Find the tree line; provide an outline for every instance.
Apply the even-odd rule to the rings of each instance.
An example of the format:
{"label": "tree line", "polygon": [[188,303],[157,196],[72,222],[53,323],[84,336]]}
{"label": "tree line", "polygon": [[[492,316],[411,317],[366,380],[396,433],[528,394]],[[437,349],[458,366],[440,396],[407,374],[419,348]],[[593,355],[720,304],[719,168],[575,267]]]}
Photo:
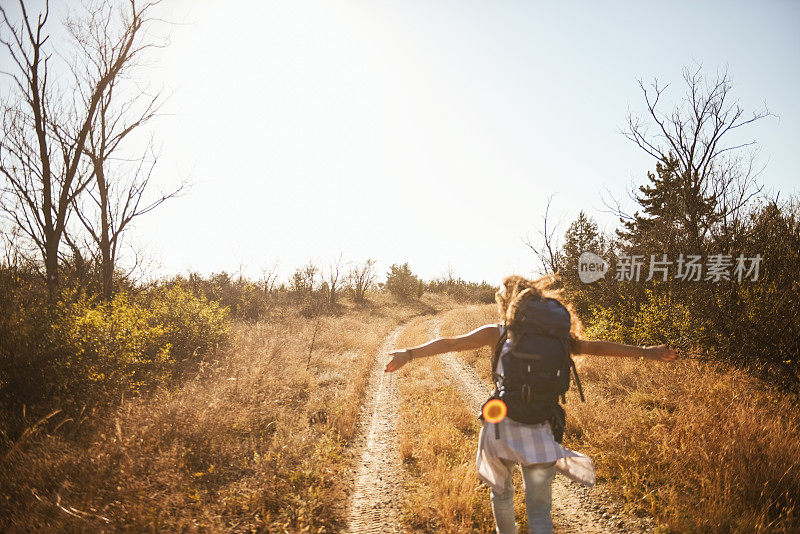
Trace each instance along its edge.
{"label": "tree line", "polygon": [[[649,85],[639,82],[646,108],[641,115],[629,114],[623,134],[654,159],[655,169],[631,195],[636,211],[628,214],[617,199],[606,199],[605,206],[619,218],[619,225],[610,236],[599,231],[597,222],[582,211],[558,242],[556,230],[545,225],[540,242],[533,246],[544,272],[558,272],[566,290],[590,334],[632,343],[671,343],[701,357],[719,359],[754,368],[770,380],[794,387],[800,386],[800,276],[800,204],[797,198],[781,198],[780,193],[767,194],[761,181],[755,141],[748,137],[747,126],[771,116],[767,109],[747,113],[733,97],[733,84],[725,71],[710,79],[697,67],[683,70],[683,97],[671,107],[664,102],[667,86],[655,81]],[[606,259],[608,270],[603,278],[587,284],[580,280],[581,254],[588,251]],[[659,266],[656,276],[620,276],[634,259],[640,261],[643,269]],[[697,276],[684,276],[689,261],[693,261]]]}
{"label": "tree line", "polygon": [[170,287],[180,286],[195,296],[215,302],[228,309],[233,318],[249,321],[266,320],[277,314],[284,315],[288,309],[298,308],[306,317],[335,314],[342,312],[342,301],[346,299],[356,306],[369,304],[371,292],[387,292],[400,301],[417,301],[426,293],[442,294],[462,303],[493,303],[497,287],[485,282],[468,282],[454,275],[452,268],[440,276],[427,281],[414,273],[408,263],[394,264],[380,277],[376,260],[346,261],[341,254],[326,262],[311,260],[294,268],[284,280],[280,280],[279,261],[262,270],[261,277],[253,279],[223,271],[206,276],[196,273],[176,276],[160,282]]}

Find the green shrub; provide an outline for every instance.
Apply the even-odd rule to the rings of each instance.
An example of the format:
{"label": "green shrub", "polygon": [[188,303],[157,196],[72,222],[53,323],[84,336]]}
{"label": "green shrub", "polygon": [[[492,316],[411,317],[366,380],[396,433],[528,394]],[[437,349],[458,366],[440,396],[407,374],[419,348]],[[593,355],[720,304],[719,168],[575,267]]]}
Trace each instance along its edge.
{"label": "green shrub", "polygon": [[589,311],[591,318],[585,322],[586,327],[582,335],[587,339],[603,339],[620,343],[626,343],[630,344],[634,343],[634,333],[631,325],[627,324],[626,319],[631,319],[628,317],[621,317],[614,309],[592,306]]}
{"label": "green shrub", "polygon": [[51,350],[56,392],[61,398],[69,398],[78,403],[103,402],[124,393],[137,393],[151,384],[161,383],[166,378],[172,359],[166,329],[154,321],[150,311],[131,302],[127,295],[122,294],[107,303],[95,304],[84,296],[67,295],[57,306],[52,325],[54,345]]}
{"label": "green shrub", "polygon": [[614,308],[594,306],[590,307],[590,318],[587,322],[588,326],[584,334],[589,339],[604,339],[628,344],[647,345],[666,343],[683,350],[691,349],[698,350],[709,338],[709,326],[691,310],[689,304],[647,287],[644,297],[632,313],[624,315]]}
{"label": "green shrub", "polygon": [[692,348],[697,348],[701,342],[707,338],[707,327],[701,319],[694,314],[686,303],[677,299],[671,299],[668,295],[660,294],[650,289],[646,289],[646,297],[634,319],[633,334],[635,343],[645,345],[667,343],[683,349]]}
{"label": "green shrub", "polygon": [[7,410],[23,405],[69,409],[117,402],[121,397],[165,385],[205,354],[227,343],[231,336],[228,310],[215,303],[191,295],[189,291],[180,287],[157,287],[135,296],[121,292],[108,302],[97,301],[74,290],[64,291],[55,303],[47,304],[46,298],[33,298],[31,290],[20,277],[8,279],[3,285],[8,291],[0,299],[3,309],[0,331],[2,345],[0,367],[0,400]]}
{"label": "green shrub", "polygon": [[220,306],[228,309],[230,316],[250,321],[256,321],[268,315],[275,304],[276,291],[267,289],[261,284],[240,277],[234,278],[224,271],[205,278],[196,273],[190,273],[188,277],[177,276],[163,283],[163,287],[180,287],[190,294],[208,301],[215,302]]}
{"label": "green shrub", "polygon": [[424,290],[424,284],[418,277],[411,272],[409,265],[406,263],[402,265],[395,264],[390,267],[390,271],[387,274],[387,279],[384,286],[397,297],[403,299],[420,298]]}
{"label": "green shrub", "polygon": [[207,300],[203,297],[196,297],[186,290],[176,286],[153,289],[143,296],[143,300],[150,312],[152,324],[158,325],[163,329],[162,344],[168,343],[171,347],[171,354],[176,361],[183,361],[206,353],[228,342],[230,335],[229,311],[215,302]]}

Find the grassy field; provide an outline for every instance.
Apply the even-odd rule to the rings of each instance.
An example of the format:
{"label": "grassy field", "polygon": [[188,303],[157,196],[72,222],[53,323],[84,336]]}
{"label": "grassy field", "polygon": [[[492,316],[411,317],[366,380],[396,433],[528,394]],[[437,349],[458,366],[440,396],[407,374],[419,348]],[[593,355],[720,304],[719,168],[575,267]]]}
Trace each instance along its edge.
{"label": "grassy field", "polygon": [[46,531],[81,532],[98,530],[157,531],[335,531],[341,528],[352,460],[346,447],[353,435],[370,364],[386,334],[401,321],[450,306],[448,302],[431,297],[413,305],[401,304],[385,295],[378,295],[365,307],[345,305],[340,315],[306,319],[291,309],[269,322],[237,325],[236,344],[216,360],[204,362],[200,372],[176,389],[129,401],[101,419],[61,420],[57,415],[37,426],[0,457],[0,530],[14,532]]}
{"label": "grassy field", "polygon": [[[0,530],[9,532],[168,531],[246,532],[251,531],[334,532],[343,529],[346,498],[351,489],[353,457],[349,449],[372,360],[385,337],[398,323],[408,322],[396,345],[411,346],[429,338],[434,317],[444,335],[464,332],[495,320],[495,306],[454,306],[452,302],[428,296],[412,306],[378,294],[368,306],[344,305],[340,314],[308,319],[289,308],[267,323],[239,323],[233,348],[202,363],[200,371],[175,388],[128,400],[112,412],[65,419],[59,413],[37,424],[0,455]],[[799,528],[800,475],[797,398],[783,396],[740,372],[690,360],[669,364],[583,357],[578,363],[588,402],[568,394],[568,432],[564,445],[592,456],[600,485],[631,514],[652,515],[663,532],[793,532]],[[434,357],[404,367],[399,385],[400,416],[398,458],[409,476],[403,504],[404,526],[413,532],[484,532],[493,529],[488,491],[475,475],[474,460],[479,423],[445,375],[441,363]],[[484,378],[489,376],[489,348],[458,354]],[[517,496],[518,517],[524,520],[522,495]]]}
{"label": "grassy field", "polygon": [[[670,364],[610,358],[584,357],[576,358],[588,402],[582,404],[572,389],[567,397],[568,424],[565,446],[588,454],[595,462],[599,483],[632,514],[651,515],[665,532],[796,532],[800,527],[800,455],[798,398],[767,387],[741,371],[688,359]],[[462,333],[495,320],[495,306],[471,306],[443,314],[442,334]],[[459,354],[483,377],[489,379],[489,348]]]}

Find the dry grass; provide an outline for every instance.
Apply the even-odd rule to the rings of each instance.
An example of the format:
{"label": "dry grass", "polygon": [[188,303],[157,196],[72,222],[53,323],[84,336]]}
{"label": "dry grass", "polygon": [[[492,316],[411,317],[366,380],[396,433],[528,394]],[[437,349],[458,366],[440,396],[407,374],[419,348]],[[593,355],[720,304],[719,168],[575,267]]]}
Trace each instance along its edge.
{"label": "dry grass", "polygon": [[[351,484],[349,450],[371,360],[386,334],[401,320],[448,306],[444,301],[430,302],[420,309],[385,301],[319,320],[312,358],[307,357],[316,322],[291,313],[269,324],[241,327],[235,347],[217,361],[207,361],[200,375],[187,381],[181,389],[125,402],[117,411],[103,417],[64,421],[53,415],[0,458],[0,530],[11,532],[165,531],[334,531],[342,528],[343,500]],[[795,398],[785,398],[742,373],[692,361],[668,365],[586,357],[580,365],[587,396],[585,405],[569,395],[567,445],[593,457],[602,485],[632,513],[653,514],[664,530],[679,532],[791,532],[800,529],[798,502],[800,491],[800,419]],[[431,358],[406,367],[401,385],[401,453],[412,480],[405,503],[406,524],[414,531],[468,532],[492,530],[488,493],[475,476],[474,461],[478,422],[445,379],[439,362]],[[470,306],[442,314],[442,334],[461,333],[495,320],[494,306]],[[429,337],[422,319],[414,319],[397,345],[415,344]],[[459,354],[487,378],[489,349]],[[523,499],[517,497],[518,517],[524,521]]]}
{"label": "dry grass", "polygon": [[[800,416],[797,397],[771,390],[742,371],[688,360],[667,364],[607,358],[582,357],[578,363],[588,402],[581,403],[572,389],[568,395],[568,421],[565,445],[590,455],[596,463],[599,483],[616,499],[624,503],[630,513],[652,515],[666,532],[795,532],[800,530]],[[443,334],[461,333],[496,319],[494,306],[473,306],[444,313]],[[483,377],[489,379],[489,348],[460,354]]]}
{"label": "dry grass", "polygon": [[[57,429],[57,415],[0,460],[0,530],[12,532],[47,531],[57,532],[116,531],[295,531],[332,532],[342,527],[345,497],[350,485],[348,442],[352,437],[371,362],[385,335],[399,322],[423,312],[432,312],[444,303],[438,300],[415,306],[401,305],[382,296],[368,308],[350,308],[339,316],[308,320],[291,311],[281,320],[249,326],[239,325],[236,345],[217,361],[206,362],[200,374],[186,382],[180,389],[125,402],[119,409],[99,420],[67,421]],[[309,360],[310,339],[314,338],[314,349]]]}
{"label": "dry grass", "polygon": [[668,530],[680,532],[795,532],[800,528],[800,443],[797,438],[800,422],[797,401],[769,390],[740,370],[723,370],[711,365],[689,360],[668,365],[631,361],[586,358],[581,370],[586,386],[587,404],[573,403],[570,408],[569,437],[572,446],[588,454],[594,459],[600,475],[631,512],[651,514]]}
{"label": "dry grass", "polygon": [[[399,389],[401,417],[400,432],[401,454],[409,482],[403,505],[404,520],[408,528],[415,532],[488,532],[494,528],[487,489],[480,484],[475,472],[475,449],[479,427],[476,417],[466,406],[457,390],[447,384],[442,366],[436,358],[414,361],[399,372],[405,374]],[[417,319],[403,334],[398,341],[398,346],[408,346],[424,342],[429,336],[427,325]]]}

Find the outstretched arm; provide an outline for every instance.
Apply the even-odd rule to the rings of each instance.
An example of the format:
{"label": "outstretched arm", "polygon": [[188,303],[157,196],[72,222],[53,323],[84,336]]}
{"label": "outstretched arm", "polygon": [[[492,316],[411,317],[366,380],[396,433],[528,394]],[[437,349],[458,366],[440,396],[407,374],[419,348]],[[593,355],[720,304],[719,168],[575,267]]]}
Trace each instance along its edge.
{"label": "outstretched arm", "polygon": [[678,358],[677,352],[666,345],[643,347],[623,344],[609,341],[597,340],[573,340],[572,347],[573,353],[577,355],[591,355],[641,358],[667,362],[672,361]]}
{"label": "outstretched arm", "polygon": [[413,359],[422,358],[444,353],[475,349],[484,346],[495,346],[500,336],[500,329],[497,325],[489,324],[478,328],[464,335],[452,337],[443,337],[437,338],[420,345],[406,349],[400,349],[389,352],[391,359],[384,368],[386,372],[395,371]]}

